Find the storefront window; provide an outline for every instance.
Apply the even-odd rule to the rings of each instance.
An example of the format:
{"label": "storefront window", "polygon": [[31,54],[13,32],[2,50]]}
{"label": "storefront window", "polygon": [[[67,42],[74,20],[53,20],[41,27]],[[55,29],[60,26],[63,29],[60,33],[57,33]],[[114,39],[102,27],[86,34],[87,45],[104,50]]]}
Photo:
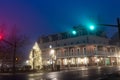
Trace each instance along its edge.
{"label": "storefront window", "polygon": [[67,59],[63,59],[63,64],[66,65],[68,64],[67,61],[68,63]]}

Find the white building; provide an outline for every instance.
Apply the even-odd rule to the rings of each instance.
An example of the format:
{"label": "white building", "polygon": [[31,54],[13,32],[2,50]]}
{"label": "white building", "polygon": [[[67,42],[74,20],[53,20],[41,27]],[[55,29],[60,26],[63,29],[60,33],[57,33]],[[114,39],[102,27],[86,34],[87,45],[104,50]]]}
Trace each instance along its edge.
{"label": "white building", "polygon": [[[56,65],[58,65],[58,63],[61,67],[64,66],[64,67],[71,66],[82,66],[86,65],[88,66],[92,66],[96,65],[97,66],[101,66],[106,65],[104,66],[111,65],[115,65],[120,64],[120,60],[119,58],[120,56],[119,47],[115,45],[111,45],[109,44],[109,40],[104,32],[104,31],[99,30],[95,31],[91,31],[87,30],[82,26],[77,26],[72,29],[76,31],[76,34],[72,34],[71,32],[65,32],[51,35],[45,36],[40,37],[38,41],[39,46],[42,52],[42,57],[43,65],[49,65],[53,63]],[[51,49],[54,49],[54,56],[55,58],[53,60],[50,53]],[[52,60],[54,62],[51,62],[51,58]]]}

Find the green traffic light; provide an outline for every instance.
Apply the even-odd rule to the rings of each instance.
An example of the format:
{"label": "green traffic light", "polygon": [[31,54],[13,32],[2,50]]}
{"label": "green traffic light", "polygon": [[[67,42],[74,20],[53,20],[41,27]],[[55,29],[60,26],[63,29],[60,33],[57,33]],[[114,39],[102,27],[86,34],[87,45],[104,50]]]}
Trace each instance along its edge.
{"label": "green traffic light", "polygon": [[77,32],[75,30],[71,32],[74,34],[75,36]]}
{"label": "green traffic light", "polygon": [[94,30],[95,28],[92,24],[90,27],[90,30]]}

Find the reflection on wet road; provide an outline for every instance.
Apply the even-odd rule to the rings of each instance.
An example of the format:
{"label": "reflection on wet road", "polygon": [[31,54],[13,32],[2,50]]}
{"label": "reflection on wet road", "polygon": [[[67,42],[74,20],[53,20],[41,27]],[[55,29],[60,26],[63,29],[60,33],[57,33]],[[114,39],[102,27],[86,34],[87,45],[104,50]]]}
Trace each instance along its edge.
{"label": "reflection on wet road", "polygon": [[114,71],[118,71],[120,69],[117,67],[111,67],[103,68],[99,67],[97,68],[87,69],[87,68],[80,70],[67,71],[63,71],[58,73],[56,72],[45,74],[43,77],[43,79],[48,80],[96,80],[101,78],[108,74],[110,74],[114,72]]}
{"label": "reflection on wet road", "polygon": [[120,68],[118,67],[112,67],[100,68],[102,67],[94,68],[87,68],[83,67],[83,68],[75,70],[66,70],[58,72],[42,73],[26,74],[22,74],[24,73],[20,74],[12,75],[13,74],[9,74],[3,73],[5,74],[0,73],[0,80],[98,80],[102,78],[103,77],[105,77],[105,75],[113,73],[115,71],[116,71],[120,70]]}

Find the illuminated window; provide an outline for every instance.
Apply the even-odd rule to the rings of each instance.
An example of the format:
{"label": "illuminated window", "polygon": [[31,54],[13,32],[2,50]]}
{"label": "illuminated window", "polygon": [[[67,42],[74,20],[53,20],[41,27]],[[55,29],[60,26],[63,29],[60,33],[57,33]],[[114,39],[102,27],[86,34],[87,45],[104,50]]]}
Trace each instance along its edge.
{"label": "illuminated window", "polygon": [[72,58],[71,60],[71,64],[75,64],[75,58]]}
{"label": "illuminated window", "polygon": [[67,61],[68,63],[67,59],[63,59],[63,64],[66,65],[67,65]]}

